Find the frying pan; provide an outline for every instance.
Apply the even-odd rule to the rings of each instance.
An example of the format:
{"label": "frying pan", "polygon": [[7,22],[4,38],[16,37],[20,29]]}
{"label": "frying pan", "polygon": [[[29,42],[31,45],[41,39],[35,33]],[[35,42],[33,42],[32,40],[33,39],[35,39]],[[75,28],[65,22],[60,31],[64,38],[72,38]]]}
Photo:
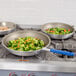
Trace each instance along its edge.
{"label": "frying pan", "polygon": [[[63,23],[55,22],[51,23],[47,23],[41,26],[41,30],[45,33],[48,34],[51,38],[56,39],[66,39],[72,36],[75,32],[75,30],[71,25]],[[73,32],[71,33],[62,35],[50,34],[46,33],[45,30],[49,28],[56,28],[57,27],[62,28],[69,29]]]}
{"label": "frying pan", "polygon": [[[11,53],[15,55],[22,56],[32,56],[36,54],[39,54],[40,52],[45,50],[48,51],[55,53],[66,55],[73,56],[76,54],[69,52],[60,50],[52,49],[54,48],[48,49],[47,47],[51,44],[51,40],[49,36],[42,32],[40,32],[32,30],[21,30],[23,31],[18,31],[11,33],[10,34],[5,36],[2,40],[2,44],[5,48],[7,50]],[[6,46],[8,46],[8,42],[11,40],[14,40],[20,37],[27,37],[28,36],[35,37],[39,39],[43,40],[45,45],[42,49],[34,51],[18,51],[10,49]]]}
{"label": "frying pan", "polygon": [[9,28],[9,30],[1,31],[0,30],[0,35],[5,35],[10,33],[14,31],[15,31],[16,27],[16,26],[17,25],[12,22],[8,22],[2,21],[4,22],[0,22],[0,26],[3,27],[1,26],[5,26]]}

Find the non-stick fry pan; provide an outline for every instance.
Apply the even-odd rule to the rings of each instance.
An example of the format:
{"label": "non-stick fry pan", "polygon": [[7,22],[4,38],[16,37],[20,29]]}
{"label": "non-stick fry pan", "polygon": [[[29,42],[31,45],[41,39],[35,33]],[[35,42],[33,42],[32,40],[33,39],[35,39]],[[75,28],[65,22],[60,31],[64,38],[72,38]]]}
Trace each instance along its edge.
{"label": "non-stick fry pan", "polygon": [[[44,33],[48,34],[51,38],[56,39],[66,39],[71,37],[75,32],[75,31],[74,27],[68,24],[56,22],[52,22],[54,23],[47,23],[41,26],[41,29]],[[56,28],[56,27],[68,29],[70,29],[70,31],[73,31],[71,33],[62,35],[52,34],[46,33],[46,31],[45,33],[46,29],[51,28]]]}
{"label": "non-stick fry pan", "polygon": [[[32,56],[36,54],[39,54],[40,52],[46,50],[44,51],[48,51],[56,53],[65,55],[74,56],[75,54],[70,52],[58,50],[52,48],[50,49],[46,48],[51,44],[51,38],[50,40],[49,36],[44,33],[36,31],[30,30],[24,30],[22,31],[17,31],[5,36],[2,40],[2,44],[5,48],[7,50],[11,53],[15,55],[22,56]],[[39,39],[43,40],[45,45],[42,49],[34,51],[18,51],[10,49],[6,46],[8,46],[8,42],[11,40],[14,40],[20,37],[27,37],[28,36],[35,37]]]}

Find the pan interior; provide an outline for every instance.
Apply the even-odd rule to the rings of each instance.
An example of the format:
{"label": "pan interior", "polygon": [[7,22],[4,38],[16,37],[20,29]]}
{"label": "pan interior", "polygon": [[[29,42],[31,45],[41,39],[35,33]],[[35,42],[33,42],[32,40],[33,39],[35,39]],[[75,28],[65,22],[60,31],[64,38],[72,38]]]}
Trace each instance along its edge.
{"label": "pan interior", "polygon": [[23,38],[29,36],[37,38],[44,41],[45,46],[47,46],[50,42],[50,38],[45,34],[41,32],[28,30],[26,31],[27,30],[23,31],[20,31],[12,33],[4,37],[3,42],[3,44],[7,47],[8,46],[8,42],[11,40],[15,40],[20,37],[21,38]]}
{"label": "pan interior", "polygon": [[44,31],[49,28],[56,28],[57,27],[61,28],[70,29],[73,33],[74,29],[72,26],[71,26],[67,24],[63,23],[48,23],[42,26],[42,30]]}
{"label": "pan interior", "polygon": [[5,26],[11,29],[15,28],[16,27],[14,23],[10,22],[0,22],[0,26]]}

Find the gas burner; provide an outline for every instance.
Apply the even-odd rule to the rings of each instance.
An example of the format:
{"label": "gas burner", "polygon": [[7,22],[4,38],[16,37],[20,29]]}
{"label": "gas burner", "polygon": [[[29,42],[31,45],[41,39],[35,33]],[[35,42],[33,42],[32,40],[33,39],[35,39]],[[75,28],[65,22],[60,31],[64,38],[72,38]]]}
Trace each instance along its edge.
{"label": "gas burner", "polygon": [[22,56],[18,56],[11,54],[9,51],[5,50],[0,44],[0,58],[9,59],[11,59],[12,62],[13,60],[16,61],[25,61],[32,62],[33,60],[33,62],[37,61],[35,62],[44,60],[49,61],[62,61],[62,59],[58,57],[54,54],[50,52],[46,51],[43,52],[43,51],[36,55],[27,57]]}

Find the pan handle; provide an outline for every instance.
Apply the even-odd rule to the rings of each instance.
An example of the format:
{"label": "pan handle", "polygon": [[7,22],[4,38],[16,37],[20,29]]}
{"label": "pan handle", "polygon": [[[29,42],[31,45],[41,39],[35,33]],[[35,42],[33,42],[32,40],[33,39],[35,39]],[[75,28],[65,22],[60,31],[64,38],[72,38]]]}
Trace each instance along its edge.
{"label": "pan handle", "polygon": [[75,56],[75,53],[74,52],[62,51],[62,50],[50,49],[50,52],[57,53],[57,54],[61,54],[69,56]]}
{"label": "pan handle", "polygon": [[76,53],[63,50],[52,49],[54,48],[49,49],[45,47],[46,48],[41,49],[44,50],[49,51],[55,53],[64,55],[71,56],[76,56]]}
{"label": "pan handle", "polygon": [[44,50],[49,51],[55,53],[64,55],[71,56],[76,56],[76,53],[72,52],[70,52],[63,50],[51,49],[49,49],[45,47],[46,48],[41,49]]}

